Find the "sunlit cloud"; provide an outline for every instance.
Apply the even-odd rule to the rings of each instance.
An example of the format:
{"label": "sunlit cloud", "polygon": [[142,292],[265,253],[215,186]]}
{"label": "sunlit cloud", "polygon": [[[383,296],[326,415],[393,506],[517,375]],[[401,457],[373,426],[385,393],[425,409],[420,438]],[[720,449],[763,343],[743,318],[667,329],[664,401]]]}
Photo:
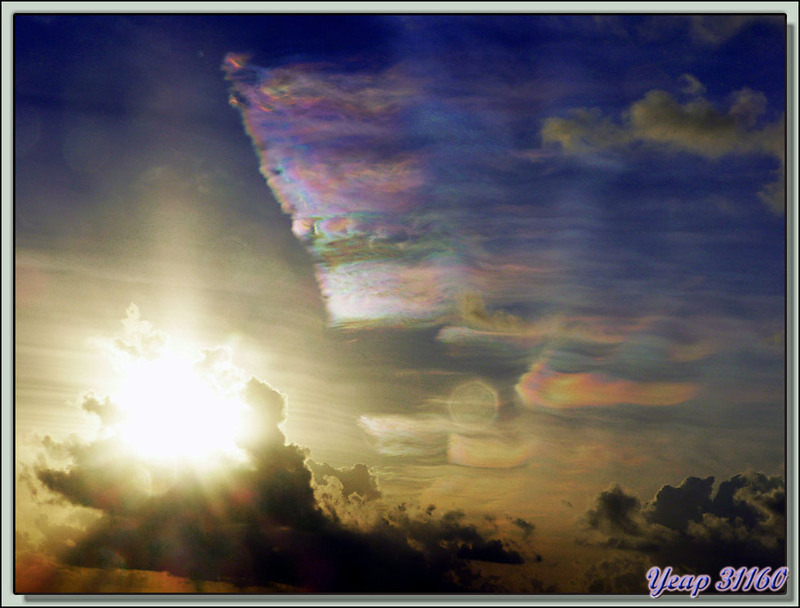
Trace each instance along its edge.
{"label": "sunlit cloud", "polygon": [[[767,108],[764,94],[745,88],[732,93],[730,107],[725,113],[704,98],[697,98],[682,104],[666,91],[656,90],[650,91],[640,100],[630,105],[628,122],[620,125],[597,110],[575,109],[569,118],[547,118],[541,133],[545,142],[559,142],[567,151],[578,152],[624,145],[639,141],[663,145],[678,151],[685,151],[713,159],[729,154],[766,154],[783,159],[783,121],[754,128],[756,122]],[[695,90],[701,83],[692,81]]]}
{"label": "sunlit cloud", "polygon": [[690,25],[689,29],[691,37],[695,42],[703,46],[714,48],[723,44],[751,25],[761,22],[776,24],[780,22],[772,15],[728,15],[724,16],[710,15],[694,15],[689,17]]}
{"label": "sunlit cloud", "polygon": [[705,89],[704,85],[693,76],[684,73],[680,79],[683,87],[693,98],[683,104],[669,92],[662,90],[649,90],[643,98],[632,103],[623,113],[621,122],[597,109],[574,108],[567,117],[550,117],[545,120],[542,129],[542,138],[545,143],[559,143],[568,153],[583,154],[604,149],[621,148],[641,143],[674,152],[685,152],[714,160],[729,155],[760,155],[774,158],[780,162],[780,176],[776,183],[766,185],[759,195],[776,211],[781,211],[786,203],[778,198],[779,191],[783,191],[783,169],[785,162],[785,121],[782,115],[777,119],[766,120],[767,101],[764,94],[746,87],[729,94],[727,112],[701,96]]}

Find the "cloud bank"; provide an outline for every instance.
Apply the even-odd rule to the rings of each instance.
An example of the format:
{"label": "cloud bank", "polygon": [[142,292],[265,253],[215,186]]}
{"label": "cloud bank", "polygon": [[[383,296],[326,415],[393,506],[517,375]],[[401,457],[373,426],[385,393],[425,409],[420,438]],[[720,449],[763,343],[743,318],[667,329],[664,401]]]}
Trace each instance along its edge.
{"label": "cloud bank", "polygon": [[641,564],[672,566],[675,572],[717,575],[723,567],[770,567],[774,569],[786,565],[786,491],[784,478],[749,471],[720,482],[714,492],[714,478],[687,477],[678,487],[664,485],[651,501],[643,501],[616,485],[598,494],[591,509],[586,512],[584,521],[587,533],[583,541],[626,551]]}

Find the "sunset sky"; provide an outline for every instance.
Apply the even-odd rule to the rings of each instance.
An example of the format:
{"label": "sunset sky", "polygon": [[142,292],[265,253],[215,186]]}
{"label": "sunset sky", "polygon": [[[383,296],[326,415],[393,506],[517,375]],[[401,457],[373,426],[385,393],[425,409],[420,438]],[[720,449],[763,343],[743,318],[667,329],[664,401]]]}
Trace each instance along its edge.
{"label": "sunset sky", "polygon": [[373,14],[81,15],[19,14],[14,17],[14,557],[16,593],[383,593],[648,594],[645,572],[652,566],[716,576],[723,566],[786,566],[786,245],[787,3],[778,12],[746,15],[490,14],[456,15]]}

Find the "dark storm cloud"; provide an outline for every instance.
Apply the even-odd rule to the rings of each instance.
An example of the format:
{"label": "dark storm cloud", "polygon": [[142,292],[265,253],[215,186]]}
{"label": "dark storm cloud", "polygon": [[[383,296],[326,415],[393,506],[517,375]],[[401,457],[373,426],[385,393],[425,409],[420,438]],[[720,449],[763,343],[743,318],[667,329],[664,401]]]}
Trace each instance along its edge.
{"label": "dark storm cloud", "polygon": [[585,524],[590,533],[587,541],[633,552],[651,565],[672,566],[675,570],[716,575],[724,567],[778,567],[786,564],[786,506],[785,483],[782,478],[753,472],[736,475],[720,484],[713,494],[714,478],[689,477],[678,487],[664,485],[651,502],[644,502],[617,486],[598,494],[594,507],[586,513]]}
{"label": "dark storm cloud", "polygon": [[[62,554],[65,565],[162,571],[200,581],[225,581],[241,586],[284,584],[296,590],[317,591],[425,592],[487,589],[490,584],[473,565],[482,562],[519,564],[525,561],[509,539],[493,538],[468,521],[462,511],[450,511],[435,517],[433,507],[424,512],[401,504],[392,508],[377,504],[380,494],[376,483],[363,463],[341,469],[308,461],[308,451],[287,442],[280,426],[286,416],[284,395],[252,376],[242,391],[251,415],[239,445],[249,453],[250,466],[233,466],[223,474],[182,469],[169,476],[141,464],[119,447],[116,436],[89,443],[73,442],[65,448],[73,463],[64,470],[41,463],[36,472],[39,482],[71,503],[100,510],[105,515],[81,538]],[[354,509],[368,509],[370,518],[351,526]],[[534,526],[526,522],[518,524],[527,539]],[[90,408],[103,411],[93,398]],[[312,473],[325,482],[322,486],[312,478]],[[327,499],[320,504],[314,490]]]}
{"label": "dark storm cloud", "polygon": [[677,488],[667,485],[663,486],[658,492],[648,512],[648,519],[654,523],[662,525],[679,532],[685,532],[690,522],[698,522],[702,520],[703,513],[709,509],[711,505],[710,499],[714,478],[710,477],[703,479],[695,477],[689,477]]}
{"label": "dark storm cloud", "polygon": [[609,490],[600,492],[596,499],[596,506],[587,512],[587,523],[589,527],[612,535],[621,533],[632,536],[639,536],[642,524],[638,516],[642,506],[638,498],[627,494],[618,486],[614,486]]}

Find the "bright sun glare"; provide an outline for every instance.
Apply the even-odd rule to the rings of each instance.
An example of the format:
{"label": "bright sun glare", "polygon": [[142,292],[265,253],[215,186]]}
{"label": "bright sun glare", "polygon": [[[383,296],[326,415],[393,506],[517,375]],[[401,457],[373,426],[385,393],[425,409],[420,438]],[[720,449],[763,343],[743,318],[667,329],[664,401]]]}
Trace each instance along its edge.
{"label": "bright sun glare", "polygon": [[242,416],[245,406],[235,391],[222,387],[201,375],[194,362],[168,351],[157,359],[128,361],[125,367],[123,383],[116,400],[122,410],[123,418],[119,431],[122,440],[142,458],[162,462],[188,462],[194,465],[214,465],[223,455],[239,459],[244,455],[235,442],[240,432]]}

